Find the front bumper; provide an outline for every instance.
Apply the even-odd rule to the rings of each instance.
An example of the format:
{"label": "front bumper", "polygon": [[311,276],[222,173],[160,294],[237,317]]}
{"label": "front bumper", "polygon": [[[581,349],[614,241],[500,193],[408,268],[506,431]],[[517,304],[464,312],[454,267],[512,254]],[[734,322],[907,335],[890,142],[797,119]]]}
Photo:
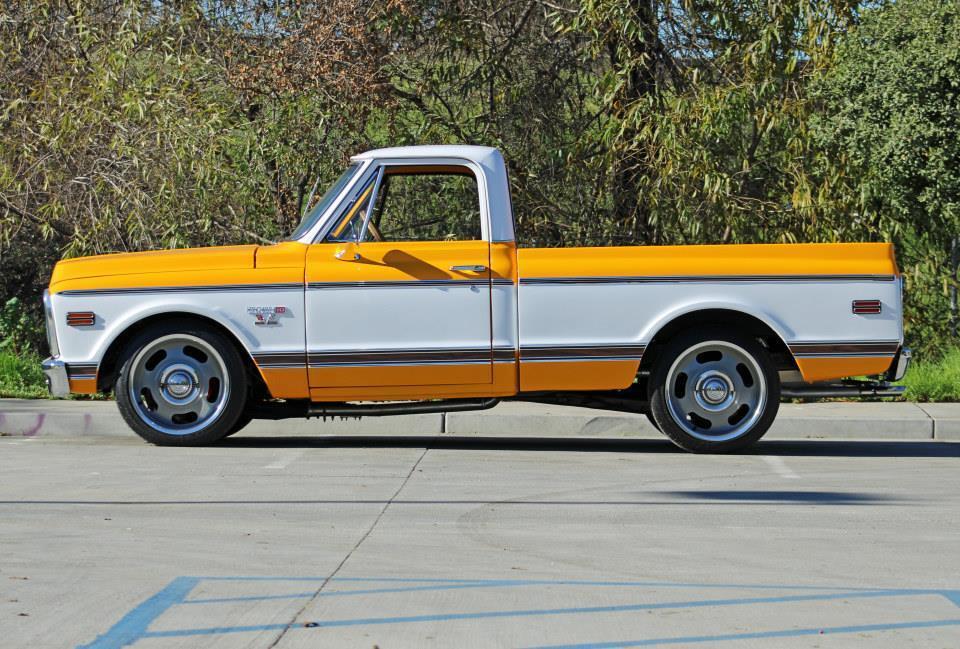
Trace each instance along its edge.
{"label": "front bumper", "polygon": [[66,364],[57,357],[52,357],[43,361],[42,368],[45,375],[48,390],[53,397],[67,397],[70,393],[70,388]]}

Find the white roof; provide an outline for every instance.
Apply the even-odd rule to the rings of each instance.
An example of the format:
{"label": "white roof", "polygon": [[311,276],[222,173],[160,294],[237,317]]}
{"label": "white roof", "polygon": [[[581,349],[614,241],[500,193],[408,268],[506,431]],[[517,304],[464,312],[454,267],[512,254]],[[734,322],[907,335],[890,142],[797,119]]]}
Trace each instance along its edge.
{"label": "white roof", "polygon": [[359,161],[373,159],[398,158],[428,158],[433,157],[444,158],[462,158],[481,165],[498,152],[495,148],[490,147],[467,145],[419,145],[417,146],[394,147],[371,150],[352,157],[352,159]]}
{"label": "white roof", "polygon": [[509,194],[510,190],[503,157],[497,149],[489,147],[466,145],[421,145],[378,149],[365,152],[352,158],[353,161],[366,162],[372,160],[407,159],[429,160],[434,159],[454,159],[465,160],[479,167],[485,180],[485,194],[488,216],[484,234],[493,242],[514,241],[514,233],[512,211]]}

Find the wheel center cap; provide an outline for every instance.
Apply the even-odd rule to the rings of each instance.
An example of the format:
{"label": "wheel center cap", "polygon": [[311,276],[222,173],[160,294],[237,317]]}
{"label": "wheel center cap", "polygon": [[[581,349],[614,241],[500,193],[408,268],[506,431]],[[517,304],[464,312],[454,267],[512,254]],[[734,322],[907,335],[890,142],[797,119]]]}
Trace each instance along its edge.
{"label": "wheel center cap", "polygon": [[165,377],[162,387],[169,394],[176,399],[181,399],[189,395],[194,388],[194,380],[186,371],[180,370],[176,370]]}
{"label": "wheel center cap", "polygon": [[705,401],[712,404],[719,404],[725,400],[729,392],[729,386],[720,377],[711,377],[702,384],[700,390],[701,394]]}

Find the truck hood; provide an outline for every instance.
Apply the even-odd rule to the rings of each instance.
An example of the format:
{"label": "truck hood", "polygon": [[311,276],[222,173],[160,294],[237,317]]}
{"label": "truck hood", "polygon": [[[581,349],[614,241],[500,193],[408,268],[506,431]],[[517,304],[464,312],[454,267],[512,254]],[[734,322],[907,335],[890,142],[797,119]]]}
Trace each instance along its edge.
{"label": "truck hood", "polygon": [[56,264],[51,279],[51,287],[60,282],[98,277],[109,277],[156,272],[190,272],[216,270],[253,269],[258,245],[242,245],[192,249],[176,249],[146,252],[113,254],[67,259]]}

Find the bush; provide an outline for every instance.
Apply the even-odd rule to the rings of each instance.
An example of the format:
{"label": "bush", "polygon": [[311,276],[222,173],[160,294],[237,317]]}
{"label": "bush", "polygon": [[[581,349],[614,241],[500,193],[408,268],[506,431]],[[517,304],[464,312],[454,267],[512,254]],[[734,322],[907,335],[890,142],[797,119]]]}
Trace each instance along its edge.
{"label": "bush", "polygon": [[960,348],[952,348],[938,360],[914,363],[905,377],[903,382],[906,387],[906,398],[912,401],[931,402],[944,401],[953,402],[960,401]]}
{"label": "bush", "polygon": [[32,353],[13,354],[8,351],[0,350],[0,398],[44,398],[48,396],[46,388],[39,355]]}

